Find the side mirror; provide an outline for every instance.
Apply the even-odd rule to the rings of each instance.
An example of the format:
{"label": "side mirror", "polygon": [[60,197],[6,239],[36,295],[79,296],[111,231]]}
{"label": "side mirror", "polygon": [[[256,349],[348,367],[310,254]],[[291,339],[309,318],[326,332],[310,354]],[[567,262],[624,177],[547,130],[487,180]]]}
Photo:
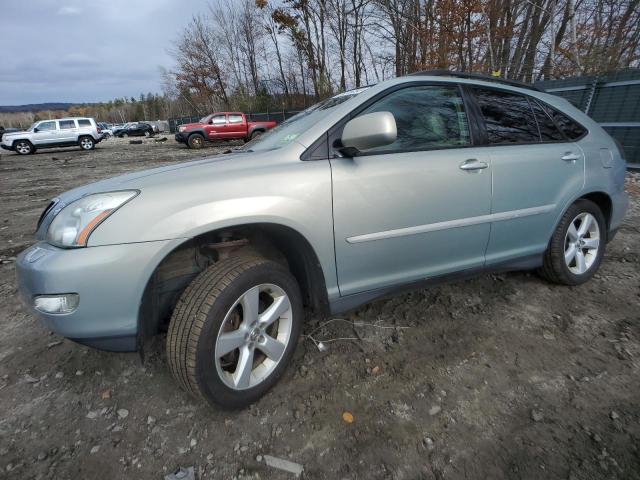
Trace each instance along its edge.
{"label": "side mirror", "polygon": [[348,156],[356,156],[360,151],[391,144],[397,140],[397,129],[394,116],[389,112],[374,112],[357,117],[349,121],[344,127],[341,139],[341,146],[340,151]]}
{"label": "side mirror", "polygon": [[35,129],[34,127],[34,133],[40,132],[38,131],[40,130],[36,127]]}

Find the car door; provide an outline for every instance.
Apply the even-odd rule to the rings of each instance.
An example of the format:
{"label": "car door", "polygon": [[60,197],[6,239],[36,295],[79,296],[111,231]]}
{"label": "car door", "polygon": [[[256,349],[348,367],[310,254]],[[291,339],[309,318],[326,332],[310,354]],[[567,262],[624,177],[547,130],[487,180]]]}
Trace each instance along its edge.
{"label": "car door", "polygon": [[77,126],[75,120],[58,120],[58,138],[56,143],[72,143],[78,140],[78,131]]}
{"label": "car door", "polygon": [[221,139],[225,138],[227,122],[227,118],[226,114],[216,114],[211,117],[209,128],[206,131],[208,136],[210,140]]}
{"label": "car door", "polygon": [[482,266],[490,228],[487,217],[490,212],[491,192],[491,162],[484,149],[473,148],[470,120],[459,87],[455,85],[419,84],[391,91],[356,114],[391,111],[397,124],[397,139],[393,144],[366,151],[352,158],[332,158],[335,250],[340,295],[348,295],[471,268]]}
{"label": "car door", "polygon": [[233,139],[242,138],[247,135],[247,126],[244,121],[244,116],[239,113],[230,113],[228,116],[228,137]]}
{"label": "car door", "polygon": [[584,181],[584,157],[581,149],[566,137],[537,101],[522,94],[487,88],[473,88],[474,96],[479,106],[486,131],[487,152],[491,158],[493,177],[492,225],[490,239],[487,249],[487,264],[498,263],[530,257],[534,261],[545,250],[558,218],[567,205],[581,189]]}
{"label": "car door", "polygon": [[40,146],[57,143],[56,142],[58,138],[57,133],[57,122],[54,120],[40,122],[35,128],[32,137],[32,141],[35,146],[41,145]]}

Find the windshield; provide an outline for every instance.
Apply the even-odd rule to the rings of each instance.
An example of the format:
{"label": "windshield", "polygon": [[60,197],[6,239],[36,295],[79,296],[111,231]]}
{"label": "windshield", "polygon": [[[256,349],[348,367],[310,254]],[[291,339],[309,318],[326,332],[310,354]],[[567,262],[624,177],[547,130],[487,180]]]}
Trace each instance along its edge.
{"label": "windshield", "polygon": [[279,149],[287,145],[296,139],[300,135],[329,114],[333,108],[354,97],[365,90],[370,87],[361,88],[342,93],[318,103],[297,114],[281,123],[263,135],[245,144],[239,151],[262,151]]}
{"label": "windshield", "polygon": [[203,124],[208,123],[211,116],[212,115],[208,115],[200,119],[198,123],[202,123]]}

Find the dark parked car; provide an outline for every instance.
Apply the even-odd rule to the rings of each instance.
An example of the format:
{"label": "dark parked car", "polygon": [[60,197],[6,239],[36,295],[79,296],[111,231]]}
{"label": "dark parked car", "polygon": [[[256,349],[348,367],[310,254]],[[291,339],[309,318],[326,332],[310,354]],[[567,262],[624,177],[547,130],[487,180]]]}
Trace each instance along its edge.
{"label": "dark parked car", "polygon": [[146,123],[139,122],[125,125],[123,128],[114,130],[113,135],[120,138],[132,136],[154,136],[155,131],[151,125]]}

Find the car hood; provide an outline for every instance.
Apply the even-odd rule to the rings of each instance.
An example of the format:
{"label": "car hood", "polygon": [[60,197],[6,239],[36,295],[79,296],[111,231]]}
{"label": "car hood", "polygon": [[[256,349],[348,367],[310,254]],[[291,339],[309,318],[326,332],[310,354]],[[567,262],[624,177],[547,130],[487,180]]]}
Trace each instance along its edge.
{"label": "car hood", "polygon": [[26,130],[14,130],[10,131],[4,130],[6,131],[0,131],[0,133],[2,133],[3,138],[4,138],[15,135],[22,135],[28,133],[32,133]]}
{"label": "car hood", "polygon": [[178,182],[182,183],[191,181],[195,182],[203,179],[212,180],[221,175],[244,170],[253,170],[255,176],[256,167],[265,166],[265,156],[268,156],[269,152],[235,152],[222,154],[200,160],[182,163],[135,172],[110,178],[76,188],[63,193],[57,197],[61,204],[67,205],[87,195],[104,192],[109,192],[119,190],[139,190],[143,192],[150,187],[155,189]]}
{"label": "car hood", "polygon": [[196,128],[200,128],[204,127],[205,124],[199,123],[187,123],[189,124],[185,124],[179,125],[179,128],[192,129]]}
{"label": "car hood", "polygon": [[259,164],[265,165],[264,154],[259,152],[234,152],[226,154],[221,154],[201,160],[187,162],[125,174],[78,187],[60,194],[51,203],[48,207],[36,233],[36,239],[43,240],[47,230],[54,217],[66,206],[75,201],[88,195],[106,192],[126,190],[139,190],[144,198],[144,192],[152,189],[158,192],[167,191],[166,201],[172,201],[170,192],[175,185],[185,185],[203,180],[212,182],[224,172],[228,173],[249,168],[254,171]]}

